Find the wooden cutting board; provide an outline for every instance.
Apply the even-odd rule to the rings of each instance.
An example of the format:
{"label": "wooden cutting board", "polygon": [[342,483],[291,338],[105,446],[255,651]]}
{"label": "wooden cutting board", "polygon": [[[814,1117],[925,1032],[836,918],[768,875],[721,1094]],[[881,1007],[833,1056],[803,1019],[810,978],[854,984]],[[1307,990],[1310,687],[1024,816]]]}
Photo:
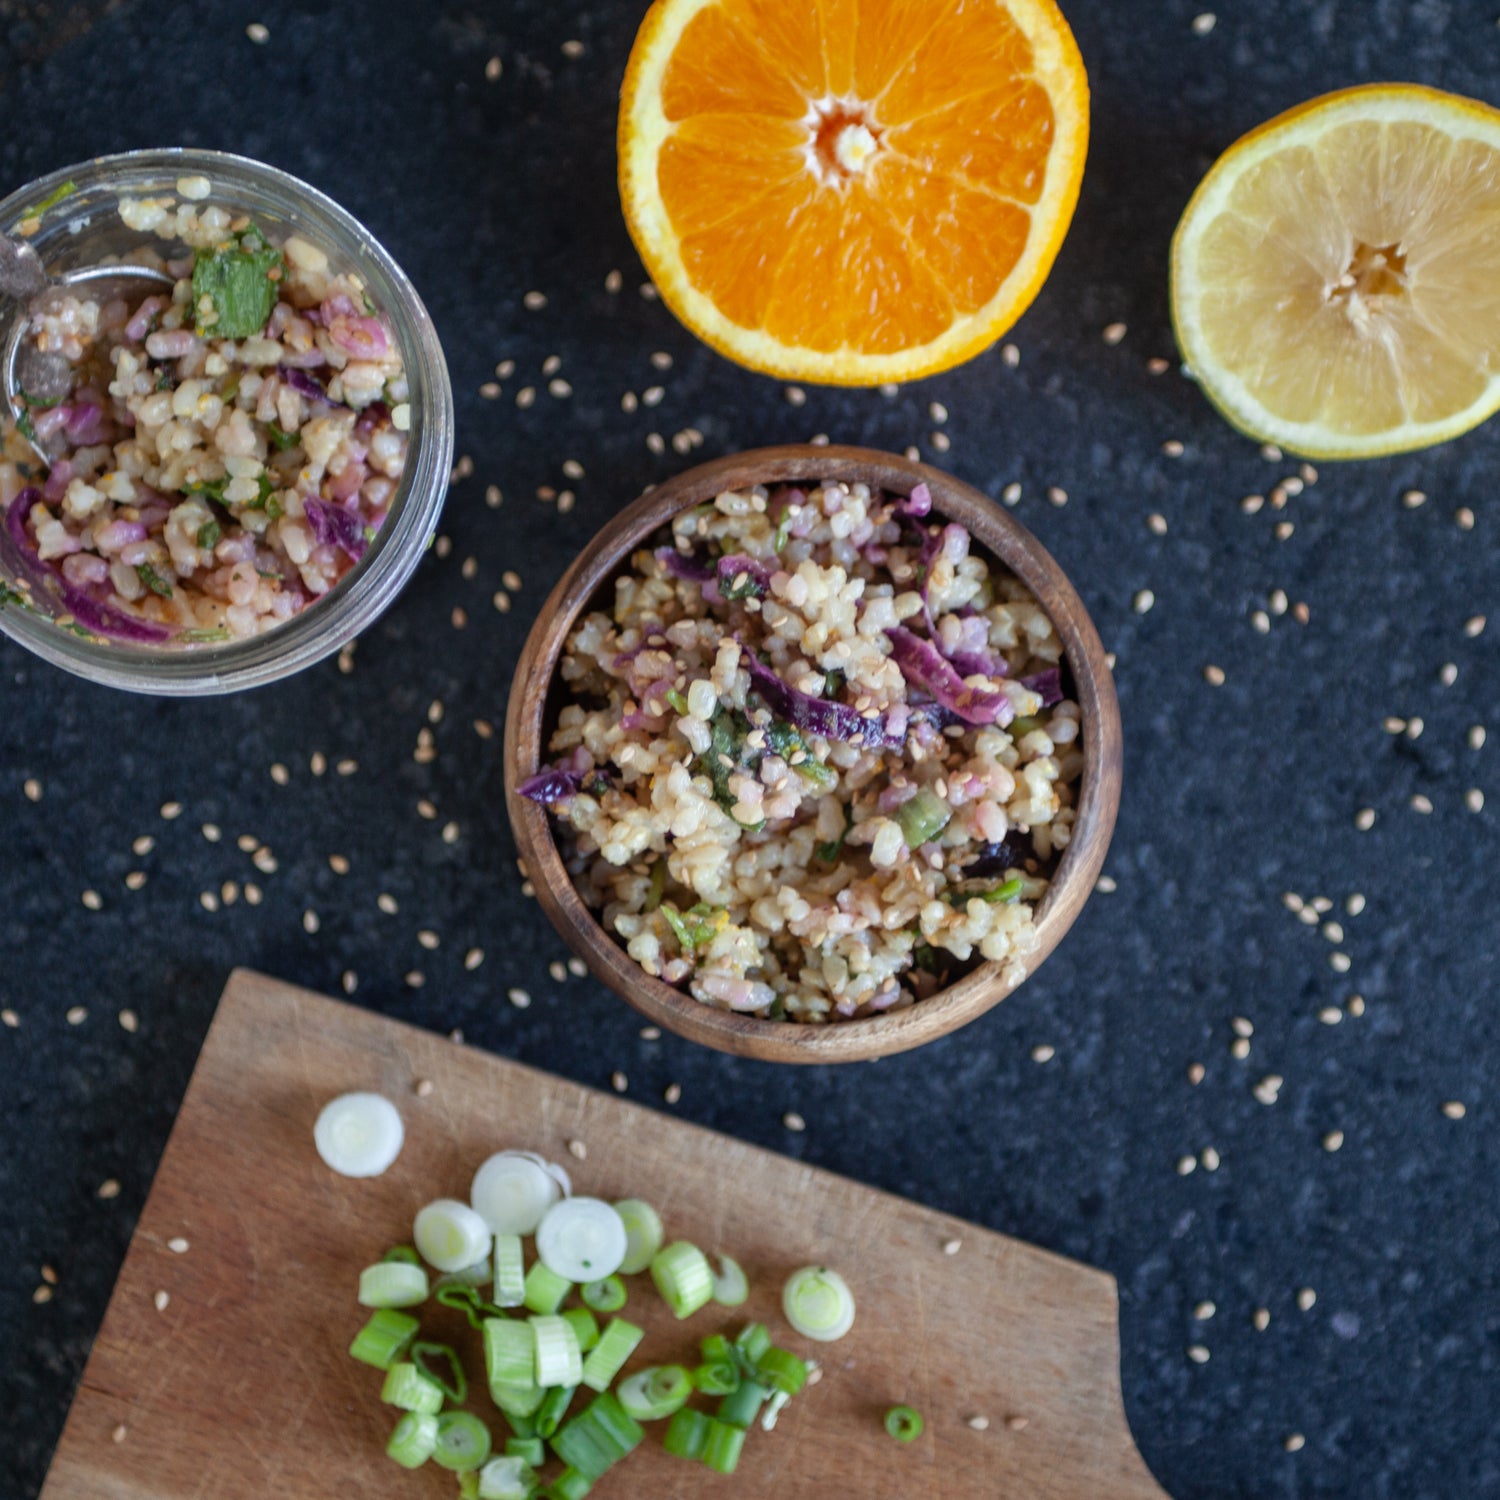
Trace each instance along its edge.
{"label": "wooden cutting board", "polygon": [[[596,1500],[811,1497],[1073,1500],[1164,1500],[1128,1436],[1119,1383],[1116,1288],[1108,1276],[1005,1237],[657,1113],[243,970],[226,987],[42,1489],[43,1500],[320,1500],[454,1500],[454,1477],[432,1465],[408,1474],[382,1455],[394,1414],[377,1400],[381,1376],[344,1353],[364,1316],[354,1297],[358,1268],[409,1235],[413,1211],[435,1195],[465,1196],[473,1168],[494,1149],[527,1147],[569,1164],[577,1191],[656,1202],[672,1235],[736,1254],[751,1275],[752,1302],[734,1314],[712,1308],[676,1325],[644,1279],[632,1279],[628,1316],[648,1329],[633,1364],[691,1360],[701,1335],[760,1317],[791,1347],[822,1357],[825,1375],[790,1405],[773,1433],[753,1428],[734,1481],[664,1453],[656,1425],[638,1450],[594,1488]],[[385,1177],[355,1182],[332,1175],[312,1149],[313,1120],[327,1099],[351,1089],[378,1090],[399,1103],[407,1128],[405,1150]],[[779,1285],[794,1265],[817,1260],[842,1270],[860,1307],[854,1331],[839,1343],[810,1350],[779,1318]],[[880,1416],[898,1401],[925,1413],[926,1433],[908,1447],[885,1436]],[[585,1143],[585,1161],[567,1155],[573,1141]]]}

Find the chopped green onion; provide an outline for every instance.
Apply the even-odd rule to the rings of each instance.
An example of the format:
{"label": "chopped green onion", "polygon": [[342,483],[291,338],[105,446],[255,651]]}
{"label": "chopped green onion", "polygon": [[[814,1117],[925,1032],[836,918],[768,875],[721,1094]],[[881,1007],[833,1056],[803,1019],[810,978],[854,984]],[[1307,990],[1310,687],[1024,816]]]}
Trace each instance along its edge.
{"label": "chopped green onion", "polygon": [[644,1336],[643,1329],[616,1316],[604,1329],[599,1341],[583,1363],[581,1383],[601,1393],[607,1389]]}
{"label": "chopped green onion", "polygon": [[736,1337],[734,1341],[734,1347],[749,1365],[756,1365],[771,1346],[769,1331],[763,1323],[753,1322],[746,1325]]}
{"label": "chopped green onion", "polygon": [[884,1426],[887,1433],[898,1441],[905,1443],[912,1442],[921,1435],[924,1425],[923,1417],[911,1406],[897,1405],[888,1410],[884,1418]]}
{"label": "chopped green onion", "polygon": [[574,1284],[565,1277],[558,1275],[538,1259],[531,1267],[525,1276],[524,1285],[523,1304],[530,1311],[537,1314],[554,1314]]}
{"label": "chopped green onion", "polygon": [[535,1415],[534,1421],[538,1439],[547,1439],[553,1436],[561,1424],[577,1387],[569,1385],[549,1388]]}
{"label": "chopped green onion", "polygon": [[438,1279],[437,1286],[461,1286],[472,1289],[488,1285],[492,1279],[492,1271],[489,1259],[485,1258],[473,1264],[452,1272],[445,1272]]}
{"label": "chopped green onion", "polygon": [[522,1242],[519,1235],[511,1233],[497,1233],[494,1240],[493,1261],[493,1298],[501,1308],[523,1306],[525,1297],[525,1284]]}
{"label": "chopped green onion", "polygon": [[435,1414],[442,1409],[444,1391],[412,1362],[396,1362],[388,1369],[381,1393],[381,1400],[404,1410]]}
{"label": "chopped green onion", "polygon": [[660,1294],[680,1321],[712,1301],[714,1285],[712,1272],[704,1253],[689,1242],[678,1241],[658,1251],[650,1263],[652,1278]]}
{"label": "chopped green onion", "polygon": [[[535,1425],[531,1415],[524,1416],[514,1410],[506,1410],[507,1420],[517,1441],[536,1441]],[[546,1394],[536,1387],[537,1393],[537,1407]],[[539,1466],[544,1460],[539,1458],[536,1465]]]}
{"label": "chopped green onion", "polygon": [[399,1245],[388,1249],[382,1257],[382,1262],[406,1264],[417,1266],[421,1265],[421,1259],[414,1247],[407,1245]]}
{"label": "chopped green onion", "polygon": [[667,860],[665,856],[660,856],[652,863],[645,910],[649,912],[657,910],[660,906],[664,895],[667,871]]}
{"label": "chopped green onion", "polygon": [[454,1199],[439,1199],[428,1204],[416,1214],[413,1229],[413,1239],[417,1249],[428,1263],[443,1272],[458,1272],[488,1258],[493,1236],[484,1219],[469,1205]]}
{"label": "chopped green onion", "polygon": [[539,1468],[545,1461],[545,1447],[540,1437],[516,1437],[507,1439],[505,1446],[505,1455],[519,1458],[532,1467]]}
{"label": "chopped green onion", "polygon": [[484,1423],[473,1414],[463,1411],[448,1411],[437,1417],[437,1440],[433,1458],[442,1467],[457,1471],[480,1469],[489,1458],[492,1446],[491,1436]]}
{"label": "chopped green onion", "polygon": [[525,1235],[534,1233],[546,1212],[562,1195],[562,1189],[537,1156],[516,1151],[504,1151],[491,1156],[478,1169],[471,1185],[470,1202],[495,1234],[507,1233]]}
{"label": "chopped green onion", "polygon": [[789,538],[792,519],[790,507],[787,507],[783,512],[776,529],[773,540],[773,548],[778,554],[782,552],[786,545]]}
{"label": "chopped green onion", "polygon": [[506,1456],[491,1458],[479,1472],[477,1494],[478,1500],[528,1500],[534,1489],[533,1465],[522,1456],[510,1454],[508,1443]]}
{"label": "chopped green onion", "polygon": [[583,1500],[593,1488],[593,1480],[576,1468],[567,1467],[554,1479],[545,1492],[547,1500]]}
{"label": "chopped green onion", "polygon": [[807,1364],[794,1353],[778,1347],[771,1347],[763,1352],[756,1364],[756,1373],[760,1382],[789,1397],[797,1395],[806,1383],[808,1372]]}
{"label": "chopped green onion", "polygon": [[854,1322],[855,1308],[853,1294],[840,1274],[823,1267],[809,1266],[798,1270],[789,1277],[783,1289],[783,1312],[793,1329],[803,1336],[821,1342],[830,1342],[845,1336]]}
{"label": "chopped green onion", "polygon": [[572,1327],[581,1352],[586,1354],[599,1342],[599,1330],[597,1322],[592,1313],[586,1308],[572,1308],[564,1311],[561,1315]]}
{"label": "chopped green onion", "polygon": [[68,179],[60,185],[30,212],[29,216],[39,218],[49,210],[77,192],[77,184],[73,179]]}
{"label": "chopped green onion", "polygon": [[841,809],[841,816],[843,820],[843,828],[836,839],[819,845],[815,857],[822,863],[831,864],[837,861],[853,825],[846,812]]}
{"label": "chopped green onion", "polygon": [[774,1430],[780,1413],[791,1398],[785,1390],[774,1390],[761,1418],[761,1426],[764,1431]]}
{"label": "chopped green onion", "polygon": [[940,798],[929,788],[924,786],[897,810],[896,819],[908,848],[915,849],[937,837],[952,819],[953,811],[947,802]]}
{"label": "chopped green onion", "polygon": [[679,716],[686,717],[690,715],[690,710],[688,701],[682,692],[675,687],[667,691],[665,696],[671,707],[677,712]]}
{"label": "chopped green onion", "polygon": [[301,440],[297,433],[285,431],[274,420],[267,424],[268,434],[273,444],[278,451],[285,451],[294,446]]}
{"label": "chopped green onion", "polygon": [[253,226],[239,235],[236,244],[212,251],[200,250],[196,252],[192,281],[192,308],[200,309],[206,296],[213,311],[209,321],[205,323],[200,312],[196,330],[197,334],[237,340],[257,335],[265,326],[278,299],[278,281],[271,276],[282,268],[282,252],[269,245]]}
{"label": "chopped green onion", "polygon": [[419,1320],[408,1314],[392,1310],[379,1310],[373,1315],[355,1337],[350,1346],[349,1353],[355,1359],[385,1371],[404,1356],[420,1329]]}
{"label": "chopped green onion", "polygon": [[432,1456],[437,1443],[438,1418],[431,1413],[408,1412],[403,1414],[396,1424],[386,1449],[388,1456],[407,1469],[417,1469]]}
{"label": "chopped green onion", "polygon": [[462,1311],[473,1329],[482,1329],[486,1318],[504,1317],[503,1310],[486,1301],[475,1287],[459,1284],[451,1284],[437,1288],[435,1299],[440,1305]]}
{"label": "chopped green onion", "polygon": [[644,1438],[644,1429],[627,1414],[613,1395],[605,1391],[598,1395],[585,1411],[562,1427],[549,1443],[552,1451],[568,1465],[594,1480],[613,1464],[633,1450]]}
{"label": "chopped green onion", "polygon": [[746,1435],[746,1429],[731,1425],[723,1421],[710,1418],[708,1430],[702,1453],[702,1461],[710,1468],[722,1474],[733,1473],[737,1467]]}
{"label": "chopped green onion", "polygon": [[692,1373],[691,1379],[694,1386],[706,1395],[726,1395],[737,1389],[740,1383],[740,1374],[733,1359],[708,1361],[699,1365]]}
{"label": "chopped green onion", "polygon": [[[412,1347],[411,1360],[423,1374],[443,1391],[444,1395],[456,1405],[462,1405],[466,1399],[468,1391],[467,1378],[456,1353],[449,1345],[432,1342],[417,1342]],[[452,1380],[447,1379],[428,1365],[430,1360],[445,1360]]]}
{"label": "chopped green onion", "polygon": [[563,1199],[548,1210],[536,1231],[536,1248],[539,1259],[552,1271],[572,1283],[592,1281],[615,1273],[625,1256],[628,1244],[627,1232],[621,1216],[611,1205],[596,1198],[575,1196]]}
{"label": "chopped green onion", "polygon": [[636,1274],[646,1270],[664,1241],[664,1231],[660,1216],[650,1204],[638,1199],[628,1199],[615,1203],[614,1207],[625,1225],[627,1237],[626,1256],[619,1269],[623,1274]]}
{"label": "chopped green onion", "polygon": [[586,1306],[598,1312],[615,1312],[624,1308],[628,1300],[628,1293],[622,1280],[616,1274],[603,1279],[587,1283],[581,1287],[580,1294]]}
{"label": "chopped green onion", "polygon": [[1018,716],[1006,727],[1012,741],[1017,741],[1032,732],[1042,727],[1043,721],[1040,716]]}
{"label": "chopped green onion", "polygon": [[684,1407],[673,1416],[664,1439],[665,1450],[674,1456],[692,1459],[700,1459],[704,1451],[713,1419],[691,1408]]}
{"label": "chopped green onion", "polygon": [[990,904],[1009,903],[1018,899],[1025,887],[1022,877],[1012,877],[1001,884],[986,890],[965,890],[951,889],[943,893],[943,898],[955,906],[965,906],[971,901],[977,899]]}
{"label": "chopped green onion", "polygon": [[747,1379],[741,1381],[737,1389],[725,1396],[719,1407],[718,1416],[719,1420],[734,1426],[749,1429],[770,1393],[765,1387],[752,1380]]}
{"label": "chopped green onion", "polygon": [[543,1388],[562,1385],[575,1386],[583,1380],[583,1362],[577,1338],[571,1325],[564,1317],[553,1315],[533,1316],[529,1321],[535,1336],[535,1382]]}
{"label": "chopped green onion", "polygon": [[426,1272],[422,1267],[402,1262],[382,1262],[366,1268],[360,1273],[358,1299],[361,1305],[373,1308],[402,1308],[421,1304],[429,1294],[429,1280]]}
{"label": "chopped green onion", "polygon": [[198,547],[205,550],[212,550],[222,538],[222,528],[216,520],[210,519],[199,527],[195,540]]}
{"label": "chopped green onion", "polygon": [[523,1426],[529,1431],[535,1430],[529,1419],[536,1413],[545,1397],[545,1391],[533,1382],[511,1385],[491,1385],[490,1392],[492,1400],[505,1415],[518,1435]]}
{"label": "chopped green onion", "polygon": [[475,1470],[462,1471],[457,1474],[458,1492],[459,1500],[479,1500],[479,1471]]}
{"label": "chopped green onion", "polygon": [[[526,1388],[535,1384],[535,1332],[529,1323],[510,1319],[494,1318],[485,1321],[482,1331],[487,1382],[493,1392],[498,1388]],[[496,1395],[496,1405],[504,1405]]]}
{"label": "chopped green onion", "polygon": [[616,1394],[623,1410],[633,1419],[640,1422],[660,1420],[672,1415],[685,1405],[694,1388],[687,1371],[679,1365],[646,1368],[627,1377],[617,1387]]}
{"label": "chopped green onion", "polygon": [[705,1362],[718,1362],[733,1359],[733,1347],[728,1339],[722,1334],[715,1334],[704,1337],[700,1342],[700,1349]]}
{"label": "chopped green onion", "polygon": [[736,1261],[729,1257],[720,1255],[719,1260],[719,1272],[713,1276],[712,1300],[721,1306],[730,1307],[742,1306],[749,1296],[749,1283],[745,1272]]}

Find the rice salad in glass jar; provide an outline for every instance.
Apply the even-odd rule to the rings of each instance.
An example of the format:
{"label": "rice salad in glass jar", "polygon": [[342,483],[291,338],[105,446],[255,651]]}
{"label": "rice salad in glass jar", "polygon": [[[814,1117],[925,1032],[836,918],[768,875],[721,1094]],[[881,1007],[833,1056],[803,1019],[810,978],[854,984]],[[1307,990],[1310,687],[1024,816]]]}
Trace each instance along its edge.
{"label": "rice salad in glass jar", "polygon": [[967,529],[935,518],[926,484],[901,497],[856,484],[829,483],[732,491],[682,514],[615,579],[612,602],[582,615],[569,635],[559,669],[565,699],[548,745],[556,760],[518,789],[556,815],[562,857],[581,895],[645,971],[713,1006],[791,1022],[834,1022],[912,1006],[985,959],[1017,983],[1038,946],[1035,914],[1072,832],[1084,768],[1080,708],[1068,690],[1060,636],[1029,590],[1000,563],[975,551]]}
{"label": "rice salad in glass jar", "polygon": [[68,362],[67,390],[49,400],[23,394],[24,410],[6,413],[0,435],[0,478],[6,603],[48,615],[76,633],[115,642],[178,647],[250,638],[279,625],[327,594],[358,564],[385,519],[407,463],[409,415],[407,373],[389,324],[354,270],[334,268],[326,249],[294,232],[278,239],[250,216],[213,204],[207,177],[179,178],[176,195],[122,196],[117,215],[127,228],[152,238],[127,258],[167,272],[172,286],[96,300],[84,285],[45,292],[27,311],[22,345]]}

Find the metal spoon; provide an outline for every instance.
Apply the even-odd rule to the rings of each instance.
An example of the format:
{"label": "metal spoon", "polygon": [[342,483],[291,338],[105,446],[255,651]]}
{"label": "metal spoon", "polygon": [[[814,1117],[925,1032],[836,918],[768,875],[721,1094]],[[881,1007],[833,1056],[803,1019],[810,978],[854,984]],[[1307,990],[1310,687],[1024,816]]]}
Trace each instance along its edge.
{"label": "metal spoon", "polygon": [[[61,292],[82,288],[102,299],[111,285],[137,292],[147,287],[172,288],[175,279],[167,273],[136,264],[107,265],[70,270],[54,277],[47,274],[35,249],[27,242],[0,234],[0,297],[10,297],[21,304],[8,329],[0,356],[0,392],[17,419],[26,412],[25,395],[44,404],[61,400],[73,386],[74,368],[62,355],[40,351],[31,343],[22,348],[32,312]],[[43,462],[50,465],[54,457],[38,442],[27,436],[28,443]]]}

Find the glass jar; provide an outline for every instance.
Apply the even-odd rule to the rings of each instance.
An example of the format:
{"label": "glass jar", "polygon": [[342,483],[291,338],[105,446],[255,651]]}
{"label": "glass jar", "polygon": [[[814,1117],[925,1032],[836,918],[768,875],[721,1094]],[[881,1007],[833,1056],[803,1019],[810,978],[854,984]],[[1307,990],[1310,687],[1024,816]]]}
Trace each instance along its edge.
{"label": "glass jar", "polygon": [[451,472],[454,422],[451,385],[439,341],[428,313],[402,270],[365,226],[315,188],[273,167],[235,155],[196,149],[165,149],[124,152],[57,170],[0,200],[0,230],[10,235],[66,184],[72,191],[42,215],[40,227],[28,237],[50,273],[99,264],[146,244],[161,248],[155,237],[130,230],[118,216],[121,197],[180,196],[176,183],[186,177],[206,177],[212,186],[208,203],[251,216],[277,241],[294,232],[326,251],[335,270],[357,270],[401,351],[409,384],[409,445],[405,470],[384,520],[362,559],[335,587],[288,620],[250,638],[227,642],[174,646],[111,642],[77,634],[34,607],[0,606],[0,630],[38,656],[99,684],[164,696],[201,696],[231,692],[276,681],[337,652],[383,613],[412,574],[435,531]]}

